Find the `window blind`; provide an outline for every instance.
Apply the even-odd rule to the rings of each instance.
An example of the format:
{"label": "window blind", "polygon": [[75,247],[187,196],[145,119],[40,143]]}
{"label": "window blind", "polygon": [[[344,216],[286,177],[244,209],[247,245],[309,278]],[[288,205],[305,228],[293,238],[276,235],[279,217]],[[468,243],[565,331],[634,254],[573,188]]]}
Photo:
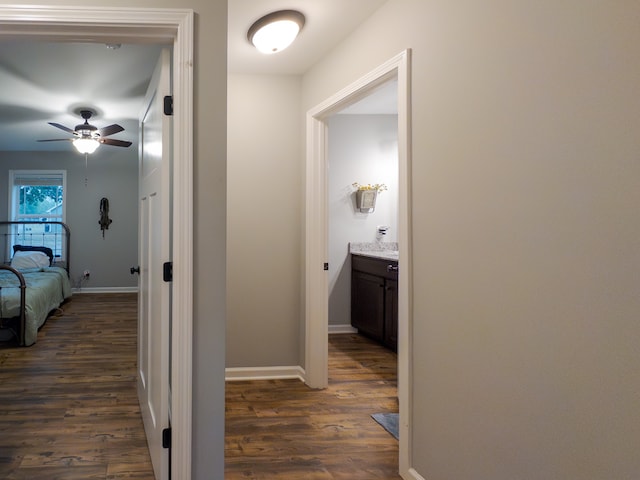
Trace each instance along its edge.
{"label": "window blind", "polygon": [[47,186],[63,186],[63,173],[43,173],[15,172],[13,178],[13,185],[18,186],[32,185]]}

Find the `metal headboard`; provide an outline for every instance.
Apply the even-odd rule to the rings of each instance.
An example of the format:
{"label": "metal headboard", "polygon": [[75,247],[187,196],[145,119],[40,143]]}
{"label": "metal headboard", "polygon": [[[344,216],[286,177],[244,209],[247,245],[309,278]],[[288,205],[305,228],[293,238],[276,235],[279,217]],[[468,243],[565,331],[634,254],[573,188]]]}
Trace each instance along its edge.
{"label": "metal headboard", "polygon": [[[69,275],[70,269],[70,230],[67,224],[57,221],[0,221],[0,248],[3,252],[5,259],[4,263],[8,263],[6,257],[12,253],[9,250],[9,246],[16,243],[22,243],[30,245],[46,246],[45,237],[61,237],[60,242],[64,249],[64,257],[60,259],[64,261],[64,267]],[[21,233],[16,233],[12,231],[11,226],[24,226],[27,225],[58,225],[62,227],[63,232]],[[43,242],[34,242],[38,237],[42,237]],[[20,237],[20,242],[14,242],[16,237]],[[4,230],[3,226],[9,227]]]}

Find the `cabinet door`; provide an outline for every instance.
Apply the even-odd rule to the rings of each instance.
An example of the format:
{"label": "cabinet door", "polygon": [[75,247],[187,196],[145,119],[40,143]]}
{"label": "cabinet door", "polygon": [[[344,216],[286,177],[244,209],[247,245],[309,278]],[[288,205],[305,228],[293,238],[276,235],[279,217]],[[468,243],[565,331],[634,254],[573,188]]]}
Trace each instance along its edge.
{"label": "cabinet door", "polygon": [[397,280],[386,279],[385,284],[385,298],[384,341],[383,339],[385,345],[395,351],[397,351],[398,333],[398,284]]}
{"label": "cabinet door", "polygon": [[384,281],[382,278],[361,272],[354,271],[352,275],[352,296],[351,300],[352,310],[351,316],[352,326],[356,328],[362,333],[379,341],[383,341],[384,323]]}

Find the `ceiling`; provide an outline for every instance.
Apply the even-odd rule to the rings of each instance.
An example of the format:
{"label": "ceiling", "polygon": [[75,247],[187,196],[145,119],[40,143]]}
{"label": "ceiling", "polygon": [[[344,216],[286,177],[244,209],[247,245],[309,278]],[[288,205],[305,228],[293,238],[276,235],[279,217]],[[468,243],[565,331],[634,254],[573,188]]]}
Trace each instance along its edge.
{"label": "ceiling", "polygon": [[[231,73],[302,74],[339,44],[359,25],[375,12],[387,0],[228,0],[228,68]],[[282,9],[291,9],[298,10],[306,16],[306,22],[294,44],[285,50],[273,55],[265,55],[258,52],[247,40],[247,31],[254,22],[266,14]]]}
{"label": "ceiling", "polygon": [[[126,130],[110,137],[137,143],[138,118],[148,82],[154,68],[161,47],[156,45],[123,45],[118,48],[110,48],[102,44],[46,43],[35,41],[0,40],[0,151],[16,150],[37,151],[51,150],[65,151],[72,148],[69,142],[37,142],[38,139],[69,138],[70,134],[47,124],[51,121],[72,128],[83,121],[77,113],[80,108],[89,107],[97,112],[89,122],[99,128],[115,123],[122,125]],[[387,0],[229,0],[228,21],[228,68],[231,73],[287,74],[298,75],[303,73],[327,54]],[[281,9],[298,9],[306,15],[306,23],[295,43],[286,50],[273,55],[261,55],[247,40],[246,33],[251,24],[263,15]],[[395,89],[387,89],[392,103],[395,99]],[[366,112],[366,105],[364,110],[349,112],[354,113]]]}
{"label": "ceiling", "polygon": [[[114,134],[111,138],[131,141],[137,143],[138,118],[148,83],[158,58],[160,47],[147,45],[123,45],[116,50],[101,44],[52,43],[3,41],[0,46],[0,150],[53,151],[74,150],[69,142],[38,142],[39,139],[71,138],[70,134],[52,126],[47,122],[55,122],[73,129],[84,120],[75,112],[80,108],[88,107],[97,113],[89,122],[99,128],[115,123],[125,128],[124,132]],[[102,146],[109,149],[117,147]]]}

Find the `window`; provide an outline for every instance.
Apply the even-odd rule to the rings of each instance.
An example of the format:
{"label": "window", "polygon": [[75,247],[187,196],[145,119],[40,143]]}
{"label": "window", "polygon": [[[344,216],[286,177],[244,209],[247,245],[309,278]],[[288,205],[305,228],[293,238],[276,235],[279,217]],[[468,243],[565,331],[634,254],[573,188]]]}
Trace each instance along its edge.
{"label": "window", "polygon": [[[64,197],[66,178],[66,170],[10,170],[9,175],[9,218],[13,221],[34,221],[65,222],[65,208]],[[55,224],[39,224],[34,225],[14,225],[11,230],[11,240],[8,245],[10,249],[14,244],[31,245],[43,245],[52,248],[55,256],[60,257],[63,251],[63,243],[62,226]]]}

